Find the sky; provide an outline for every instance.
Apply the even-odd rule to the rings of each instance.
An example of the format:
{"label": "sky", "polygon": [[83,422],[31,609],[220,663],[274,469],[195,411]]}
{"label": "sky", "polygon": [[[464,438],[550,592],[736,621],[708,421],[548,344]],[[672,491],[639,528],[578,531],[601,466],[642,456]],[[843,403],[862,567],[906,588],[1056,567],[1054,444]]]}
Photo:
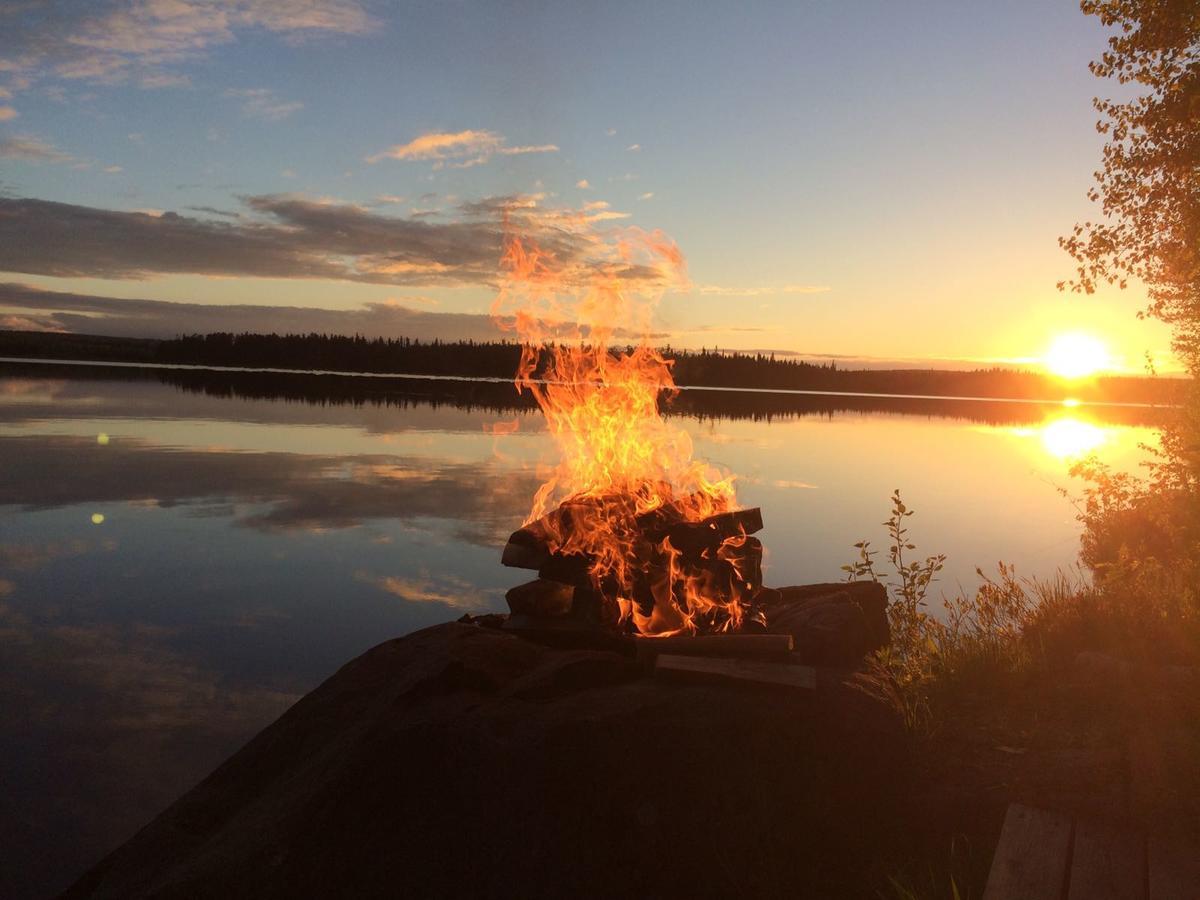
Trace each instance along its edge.
{"label": "sky", "polygon": [[771,350],[810,358],[945,366],[1034,363],[1062,332],[1083,331],[1105,340],[1117,366],[1140,372],[1148,352],[1163,371],[1172,369],[1167,329],[1136,317],[1146,298],[1139,286],[1084,297],[1055,289],[1074,270],[1056,238],[1096,212],[1085,197],[1102,147],[1090,98],[1113,91],[1086,70],[1104,47],[1105,30],[1069,0],[892,3],[863,0],[725,4],[592,2],[371,2],[367,0],[103,0],[91,3],[9,0],[0,5],[0,327],[148,336],[209,331],[321,331],[440,338],[497,336],[489,317],[506,222],[565,255],[583,252],[582,229],[663,229],[686,255],[691,288],[669,293],[659,305],[655,336],[676,346]]}

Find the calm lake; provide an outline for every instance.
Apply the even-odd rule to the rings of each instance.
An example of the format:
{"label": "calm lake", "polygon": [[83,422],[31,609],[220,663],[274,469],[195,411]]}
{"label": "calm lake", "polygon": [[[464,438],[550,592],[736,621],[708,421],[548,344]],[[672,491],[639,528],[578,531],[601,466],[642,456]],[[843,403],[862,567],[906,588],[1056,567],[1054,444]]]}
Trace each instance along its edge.
{"label": "calm lake", "polygon": [[[380,641],[471,612],[504,610],[504,591],[529,576],[498,564],[505,537],[522,522],[552,449],[537,412],[516,401],[512,385],[0,364],[0,870],[0,897],[40,896],[66,885],[342,664]],[[1156,436],[1157,411],[1145,408],[686,391],[669,406],[674,423],[691,433],[697,454],[737,474],[740,502],[763,509],[768,585],[838,580],[861,538],[885,550],[889,494],[897,487],[917,514],[910,522],[918,553],[949,556],[939,590],[970,589],[1001,559],[1026,576],[1045,576],[1073,566],[1079,537],[1074,508],[1058,489],[1080,490],[1067,474],[1072,461],[1090,451],[1119,469],[1134,469]],[[516,420],[515,434],[493,436],[492,425]]]}

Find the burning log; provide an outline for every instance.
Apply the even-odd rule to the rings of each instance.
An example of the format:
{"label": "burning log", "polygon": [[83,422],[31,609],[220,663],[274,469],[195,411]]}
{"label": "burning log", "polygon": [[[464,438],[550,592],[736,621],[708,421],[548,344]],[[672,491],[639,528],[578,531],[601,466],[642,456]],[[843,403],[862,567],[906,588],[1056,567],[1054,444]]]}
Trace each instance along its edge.
{"label": "burning log", "polygon": [[572,611],[574,589],[561,583],[540,579],[511,588],[506,594],[506,600],[513,615],[526,615],[550,618],[564,616]]}
{"label": "burning log", "polygon": [[[552,583],[574,587],[570,614],[616,624],[629,618],[621,603],[630,604],[643,619],[649,620],[658,604],[677,607],[670,615],[681,616],[697,631],[727,630],[732,616],[739,623],[761,624],[762,616],[756,614],[755,599],[762,589],[762,544],[750,534],[762,528],[761,512],[757,508],[719,513],[697,520],[687,520],[686,511],[696,503],[692,497],[635,515],[632,497],[578,499],[566,502],[549,514],[514,531],[504,549],[501,562],[507,566],[537,570],[539,579],[522,587],[509,599],[512,612],[525,615],[566,614],[537,612],[540,603],[561,611],[566,593],[546,586]],[[622,579],[611,565],[575,548],[586,543],[581,537],[600,525],[613,531],[627,550],[621,568]],[[698,594],[704,598],[703,609],[690,608]]]}

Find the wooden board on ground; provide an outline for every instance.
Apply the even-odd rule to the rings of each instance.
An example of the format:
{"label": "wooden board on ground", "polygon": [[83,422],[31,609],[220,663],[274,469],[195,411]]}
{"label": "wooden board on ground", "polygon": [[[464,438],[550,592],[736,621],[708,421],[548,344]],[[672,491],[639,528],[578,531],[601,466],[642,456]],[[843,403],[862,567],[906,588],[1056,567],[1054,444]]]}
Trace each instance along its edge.
{"label": "wooden board on ground", "polygon": [[1066,878],[1072,830],[1071,820],[1065,816],[1012,803],[1008,809],[984,895],[984,900],[1061,900]]}
{"label": "wooden board on ground", "polygon": [[713,634],[708,635],[636,638],[635,644],[639,661],[652,662],[656,656],[663,654],[690,656],[747,658],[782,657],[793,651],[794,641],[791,634]]}
{"label": "wooden board on ground", "polygon": [[1195,900],[1200,897],[1200,848],[1189,846],[1185,842],[1152,836],[1148,842],[1147,851],[1149,900]]}
{"label": "wooden board on ground", "polygon": [[785,686],[794,688],[812,690],[816,688],[816,672],[812,667],[782,663],[772,663],[755,660],[716,658],[670,654],[659,654],[656,661],[655,671],[662,674],[708,680]]}
{"label": "wooden board on ground", "polygon": [[1080,821],[1076,827],[1071,867],[1068,900],[1136,900],[1145,896],[1145,840],[1138,835],[1087,821]]}

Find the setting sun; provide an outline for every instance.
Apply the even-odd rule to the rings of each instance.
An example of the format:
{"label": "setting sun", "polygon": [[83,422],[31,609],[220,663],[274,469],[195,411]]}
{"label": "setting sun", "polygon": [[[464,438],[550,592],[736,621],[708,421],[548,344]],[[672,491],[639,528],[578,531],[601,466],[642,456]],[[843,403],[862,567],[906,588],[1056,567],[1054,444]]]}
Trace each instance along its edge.
{"label": "setting sun", "polygon": [[1044,358],[1044,365],[1050,373],[1066,378],[1081,378],[1111,368],[1112,364],[1111,356],[1105,343],[1094,336],[1081,333],[1070,333],[1058,336],[1051,345]]}

